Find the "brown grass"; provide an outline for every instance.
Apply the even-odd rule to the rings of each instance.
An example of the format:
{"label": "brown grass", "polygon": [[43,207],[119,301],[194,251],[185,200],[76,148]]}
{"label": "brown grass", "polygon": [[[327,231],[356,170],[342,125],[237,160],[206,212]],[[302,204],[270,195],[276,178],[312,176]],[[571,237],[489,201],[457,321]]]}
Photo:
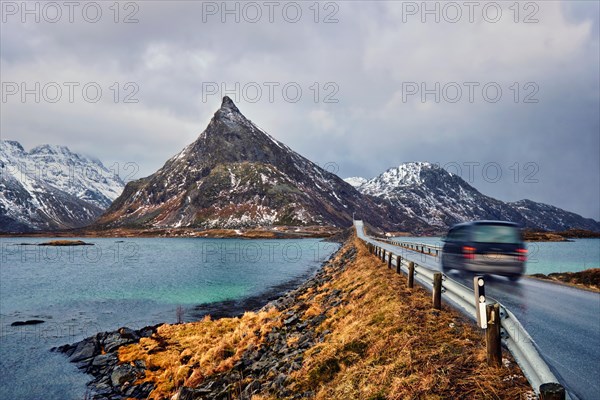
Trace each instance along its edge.
{"label": "brown grass", "polygon": [[[422,288],[407,290],[405,278],[397,275],[369,253],[364,245],[355,239],[359,254],[356,261],[331,283],[331,289],[342,290],[348,303],[335,309],[321,327],[332,331],[325,341],[307,351],[302,369],[293,374],[295,391],[314,391],[317,399],[459,399],[520,399],[531,393],[531,388],[508,353],[503,356],[511,362],[510,367],[493,368],[486,365],[483,333],[456,312],[445,307],[441,313],[431,309],[431,296]],[[315,302],[319,303],[319,296],[315,296]]]}
{"label": "brown grass", "polygon": [[155,390],[150,394],[149,399],[168,399],[178,387],[183,385],[193,387],[202,382],[206,376],[231,369],[247,348],[260,345],[264,336],[281,324],[278,311],[272,310],[255,313],[245,313],[241,318],[224,318],[212,321],[209,316],[200,322],[172,325],[162,325],[152,337],[143,339],[137,344],[120,348],[119,359],[123,362],[132,362],[136,360],[144,360],[147,368],[145,378],[138,383],[149,381],[155,384]]}

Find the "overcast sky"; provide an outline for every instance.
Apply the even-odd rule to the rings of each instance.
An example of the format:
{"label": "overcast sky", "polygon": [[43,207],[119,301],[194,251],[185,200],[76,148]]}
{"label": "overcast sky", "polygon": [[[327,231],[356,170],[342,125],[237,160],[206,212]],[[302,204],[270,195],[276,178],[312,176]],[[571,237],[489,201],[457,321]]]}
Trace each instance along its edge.
{"label": "overcast sky", "polygon": [[42,143],[63,144],[75,151],[98,157],[106,166],[119,166],[122,178],[137,178],[149,175],[203,131],[225,94],[231,96],[244,114],[280,141],[341,177],[356,176],[371,178],[389,168],[408,161],[432,161],[461,176],[487,195],[509,201],[530,198],[600,220],[600,169],[599,6],[597,1],[567,2],[551,1],[515,2],[428,2],[425,10],[420,2],[383,1],[287,2],[229,2],[225,9],[222,2],[164,1],[113,2],[29,3],[2,1],[1,48],[1,138],[19,140],[27,149]]}

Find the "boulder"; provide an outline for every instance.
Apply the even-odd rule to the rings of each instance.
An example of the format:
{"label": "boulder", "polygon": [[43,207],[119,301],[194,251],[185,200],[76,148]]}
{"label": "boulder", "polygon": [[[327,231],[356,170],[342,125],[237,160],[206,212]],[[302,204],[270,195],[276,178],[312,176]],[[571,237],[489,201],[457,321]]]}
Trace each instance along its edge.
{"label": "boulder", "polygon": [[80,362],[89,359],[95,355],[98,351],[98,347],[94,340],[87,339],[78,343],[77,346],[70,357],[70,362]]}
{"label": "boulder", "polygon": [[126,382],[130,382],[136,379],[137,374],[135,368],[128,364],[122,364],[114,369],[111,375],[111,383],[113,387],[119,387]]}

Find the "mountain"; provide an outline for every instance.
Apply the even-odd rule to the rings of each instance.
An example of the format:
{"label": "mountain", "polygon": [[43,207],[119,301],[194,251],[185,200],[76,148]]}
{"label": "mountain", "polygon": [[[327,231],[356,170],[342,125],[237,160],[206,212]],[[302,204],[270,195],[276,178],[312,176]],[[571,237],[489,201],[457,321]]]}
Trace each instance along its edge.
{"label": "mountain", "polygon": [[353,212],[380,227],[389,227],[399,222],[399,218],[390,218],[389,203],[363,195],[336,175],[326,171],[273,138],[244,116],[229,97],[224,97],[221,106],[215,113],[207,127],[196,140],[166,162],[163,167],[148,177],[128,183],[121,195],[98,221],[96,227],[168,227],[233,228],[278,225],[320,225],[351,226]]}
{"label": "mountain", "polygon": [[358,188],[362,185],[367,182],[367,179],[360,177],[351,177],[343,179],[352,186],[356,188]]}
{"label": "mountain", "polygon": [[18,141],[0,141],[0,232],[23,232],[41,230],[63,229],[79,227],[92,223],[123,190],[124,183],[97,160],[72,152],[66,147],[46,144],[34,148],[27,153]]}
{"label": "mountain", "polygon": [[[575,228],[600,231],[600,223],[552,206],[527,200],[509,203],[492,198],[481,193],[458,176],[430,163],[419,162],[402,164],[398,167],[389,169],[380,175],[359,185],[358,189],[361,193],[389,201],[395,208],[414,219],[418,219],[427,224],[443,230],[456,223],[472,220],[506,220],[516,222],[528,228],[548,230],[563,230]],[[351,178],[355,182],[361,182],[361,178]]]}
{"label": "mountain", "polygon": [[582,229],[600,232],[600,223],[590,218],[585,218],[575,213],[566,211],[551,205],[536,202],[526,199],[515,202],[507,203],[521,213],[529,223],[528,225],[539,229],[553,231],[563,231],[569,229]]}

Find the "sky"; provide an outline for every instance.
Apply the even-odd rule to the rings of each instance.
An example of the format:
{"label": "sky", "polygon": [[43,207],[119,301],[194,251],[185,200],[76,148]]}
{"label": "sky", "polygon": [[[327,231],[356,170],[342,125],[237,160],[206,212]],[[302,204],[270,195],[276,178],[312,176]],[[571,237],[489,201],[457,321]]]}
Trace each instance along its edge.
{"label": "sky", "polygon": [[280,141],[340,177],[358,176],[371,178],[406,161],[429,161],[460,175],[483,193],[508,202],[525,198],[551,204],[600,221],[600,92],[599,1],[478,2],[349,1],[247,2],[152,1],[42,2],[1,1],[0,62],[1,91],[0,138],[20,141],[26,149],[45,143],[65,145],[72,150],[96,157],[126,180],[144,177],[159,169],[165,161],[199,136],[226,94],[233,99],[243,114]]}

